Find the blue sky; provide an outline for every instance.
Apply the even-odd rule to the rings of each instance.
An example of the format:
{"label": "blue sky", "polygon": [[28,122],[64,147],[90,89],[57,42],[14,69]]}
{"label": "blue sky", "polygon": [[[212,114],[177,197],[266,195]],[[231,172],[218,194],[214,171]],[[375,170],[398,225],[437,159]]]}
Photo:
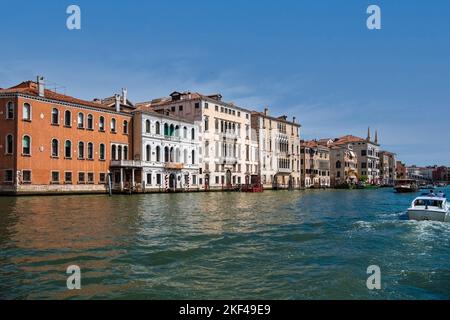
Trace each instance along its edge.
{"label": "blue sky", "polygon": [[[334,0],[274,1],[229,0],[79,1],[30,1],[16,2],[0,0],[3,15],[0,23],[3,39],[0,54],[0,87],[9,87],[23,80],[34,79],[37,74],[45,75],[48,83],[64,84],[67,94],[86,99],[109,96],[124,87],[128,87],[130,99],[137,102],[167,95],[176,89],[223,94],[224,99],[252,109],[260,109],[269,106],[271,114],[294,116],[302,123],[302,135],[305,139],[331,137],[349,134],[365,136],[368,126],[378,130],[383,147],[398,154],[401,160],[417,165],[440,164],[450,165],[450,1],[391,0],[387,1]],[[70,32],[66,27],[66,7],[71,4],[80,5],[82,12],[82,30]],[[366,8],[371,4],[380,5],[382,12],[382,31],[371,31],[366,28]]]}

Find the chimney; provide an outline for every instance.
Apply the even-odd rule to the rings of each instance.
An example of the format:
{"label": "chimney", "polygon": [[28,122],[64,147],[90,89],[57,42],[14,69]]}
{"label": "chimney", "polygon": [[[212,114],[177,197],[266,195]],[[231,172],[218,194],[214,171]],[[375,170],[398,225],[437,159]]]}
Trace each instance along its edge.
{"label": "chimney", "polygon": [[127,88],[122,88],[122,96],[123,104],[125,104],[126,106],[127,102]]}
{"label": "chimney", "polygon": [[370,142],[371,138],[370,129],[370,127],[368,127],[367,139],[366,140]]}
{"label": "chimney", "polygon": [[295,123],[296,119],[295,115],[293,118],[293,123]]}
{"label": "chimney", "polygon": [[120,96],[119,94],[115,94],[115,108],[116,112],[120,112]]}
{"label": "chimney", "polygon": [[267,106],[264,110],[264,115],[267,116],[269,111],[268,107]]}
{"label": "chimney", "polygon": [[44,97],[45,95],[45,86],[44,77],[40,76],[37,76],[38,93],[40,97]]}

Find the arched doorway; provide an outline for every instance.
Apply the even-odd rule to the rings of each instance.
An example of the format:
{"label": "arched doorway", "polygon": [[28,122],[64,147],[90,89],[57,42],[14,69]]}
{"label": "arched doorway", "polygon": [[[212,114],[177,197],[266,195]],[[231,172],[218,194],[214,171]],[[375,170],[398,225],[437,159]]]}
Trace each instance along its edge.
{"label": "arched doorway", "polygon": [[171,175],[170,173],[169,180],[169,189],[172,190],[176,190],[176,175],[172,173]]}
{"label": "arched doorway", "polygon": [[207,174],[205,176],[205,189],[207,190],[209,189],[210,181],[210,176],[211,175]]}
{"label": "arched doorway", "polygon": [[231,186],[232,183],[231,178],[232,180],[232,175],[230,170],[227,170],[226,175],[226,184],[227,186]]}

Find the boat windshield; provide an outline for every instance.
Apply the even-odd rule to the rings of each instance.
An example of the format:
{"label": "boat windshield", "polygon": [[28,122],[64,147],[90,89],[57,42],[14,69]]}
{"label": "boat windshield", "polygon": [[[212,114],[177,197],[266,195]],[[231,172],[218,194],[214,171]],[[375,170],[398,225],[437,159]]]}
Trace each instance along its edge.
{"label": "boat windshield", "polygon": [[423,199],[417,199],[414,204],[416,206],[430,206],[435,207],[442,208],[443,203],[444,202],[439,200]]}

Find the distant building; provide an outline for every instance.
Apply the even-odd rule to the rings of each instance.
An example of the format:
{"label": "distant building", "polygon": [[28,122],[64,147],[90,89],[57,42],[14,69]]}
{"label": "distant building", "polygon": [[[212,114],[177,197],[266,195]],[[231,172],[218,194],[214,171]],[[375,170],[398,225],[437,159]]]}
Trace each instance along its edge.
{"label": "distant building", "polygon": [[393,153],[386,151],[380,151],[379,156],[380,154],[380,166],[381,184],[384,185],[389,186],[394,185],[396,178],[396,155]]}
{"label": "distant building", "polygon": [[316,141],[301,141],[300,145],[301,163],[301,185],[305,188],[318,188],[329,187],[331,186],[330,177],[330,149],[327,145],[320,144]]}
{"label": "distant building", "polygon": [[402,162],[400,161],[396,161],[396,171],[395,169],[396,174],[396,178],[397,180],[402,179],[407,179],[408,177],[406,165]]}
{"label": "distant building", "polygon": [[334,140],[330,139],[319,140],[320,144],[328,146],[330,150],[330,183],[331,187],[351,186],[357,183],[359,179],[358,172],[358,158],[355,152],[351,143],[346,144],[344,143],[334,143]]}
{"label": "distant building", "polygon": [[367,138],[365,139],[351,135],[344,136],[333,140],[333,145],[352,145],[353,151],[356,155],[358,159],[358,175],[360,180],[364,178],[369,184],[377,184],[381,183],[380,170],[380,146],[378,142],[378,135],[376,132],[374,141],[371,138],[369,127]]}

